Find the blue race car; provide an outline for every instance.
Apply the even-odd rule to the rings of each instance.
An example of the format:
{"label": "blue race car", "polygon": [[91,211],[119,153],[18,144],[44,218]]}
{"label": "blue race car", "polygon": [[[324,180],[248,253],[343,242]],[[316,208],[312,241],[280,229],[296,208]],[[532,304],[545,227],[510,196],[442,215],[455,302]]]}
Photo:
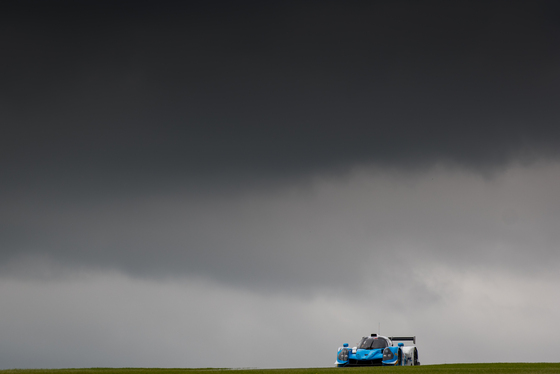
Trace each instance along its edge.
{"label": "blue race car", "polygon": [[370,337],[363,337],[356,347],[349,348],[347,343],[338,349],[337,359],[335,363],[337,367],[356,366],[379,366],[383,365],[404,366],[420,365],[418,358],[418,352],[416,346],[412,345],[405,346],[402,342],[395,346],[392,341],[412,341],[415,345],[416,337],[390,337],[380,336],[372,333]]}

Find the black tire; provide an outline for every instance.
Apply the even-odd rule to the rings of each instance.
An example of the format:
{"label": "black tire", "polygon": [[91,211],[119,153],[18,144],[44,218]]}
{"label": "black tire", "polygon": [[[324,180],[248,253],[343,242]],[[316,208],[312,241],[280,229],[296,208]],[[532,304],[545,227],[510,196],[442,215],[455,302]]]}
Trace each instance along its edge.
{"label": "black tire", "polygon": [[415,349],[414,354],[414,365],[417,366],[415,365],[420,365],[420,362],[418,360],[418,354],[417,349]]}

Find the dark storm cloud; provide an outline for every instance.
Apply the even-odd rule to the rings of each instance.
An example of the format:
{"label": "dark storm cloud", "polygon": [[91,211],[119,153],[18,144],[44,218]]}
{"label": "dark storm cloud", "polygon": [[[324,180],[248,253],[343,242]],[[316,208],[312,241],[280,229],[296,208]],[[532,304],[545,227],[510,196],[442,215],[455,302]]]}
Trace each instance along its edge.
{"label": "dark storm cloud", "polygon": [[[508,236],[500,221],[479,222],[490,213],[483,204],[465,216],[458,214],[470,204],[464,201],[449,210],[430,192],[437,186],[423,185],[423,199],[415,200],[415,188],[394,193],[392,170],[412,172],[404,184],[421,184],[420,174],[441,163],[484,174],[520,161],[529,164],[543,158],[556,159],[559,148],[558,112],[560,71],[558,7],[554,2],[202,2],[50,2],[9,3],[1,13],[0,166],[2,174],[1,248],[2,274],[36,272],[30,263],[67,263],[118,269],[139,275],[195,274],[238,284],[289,289],[339,286],[336,276],[349,277],[372,264],[386,268],[379,278],[387,277],[396,264],[382,252],[396,250],[411,269],[410,254],[419,247],[428,258],[472,264],[496,263],[495,251],[486,251],[507,236],[512,269],[527,261],[525,249]],[[352,185],[346,190],[331,179],[360,167],[375,169],[368,191]],[[472,196],[503,212],[505,221],[515,223],[520,210],[498,204],[483,193]],[[526,240],[547,255],[556,237],[552,228],[546,232],[549,243],[539,243],[533,230]],[[456,197],[468,196],[468,186],[481,187],[471,180],[452,187]],[[430,301],[438,298],[428,287],[419,283],[414,293]],[[431,201],[436,213],[421,204]],[[342,247],[354,255],[345,257]]]}
{"label": "dark storm cloud", "polygon": [[353,165],[374,163],[410,167],[445,160],[476,168],[491,168],[515,159],[556,156],[559,146],[558,119],[559,48],[558,6],[551,2],[240,2],[53,2],[20,2],[2,13],[1,83],[2,167],[4,174],[19,182],[41,183],[54,178],[101,184],[101,177],[129,185],[147,185],[154,179],[225,176],[287,175],[345,169]]}
{"label": "dark storm cloud", "polygon": [[[546,165],[533,169],[511,168],[491,181],[469,173],[434,170],[414,176],[382,173],[358,173],[347,179],[317,180],[307,185],[295,185],[274,191],[254,191],[233,196],[163,193],[83,199],[54,195],[49,198],[11,195],[6,197],[0,219],[2,223],[0,275],[4,277],[47,279],[86,269],[112,269],[141,278],[198,277],[264,293],[273,291],[306,296],[319,292],[338,292],[351,297],[364,292],[372,282],[384,290],[376,295],[389,305],[408,308],[402,298],[413,301],[415,307],[441,303],[446,283],[437,279],[428,282],[433,269],[443,268],[458,274],[483,271],[499,274],[515,274],[517,278],[550,276],[556,273],[560,259],[556,246],[559,240],[560,203],[556,197],[560,182],[559,165]],[[394,289],[399,289],[398,297],[391,296]]]}

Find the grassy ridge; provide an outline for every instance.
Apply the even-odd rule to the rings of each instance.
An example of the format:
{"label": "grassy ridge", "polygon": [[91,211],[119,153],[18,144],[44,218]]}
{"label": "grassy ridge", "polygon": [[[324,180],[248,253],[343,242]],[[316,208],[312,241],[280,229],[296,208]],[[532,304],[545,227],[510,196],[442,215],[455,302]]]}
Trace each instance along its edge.
{"label": "grassy ridge", "polygon": [[0,370],[0,374],[208,374],[213,371],[232,371],[236,374],[391,374],[395,373],[422,374],[426,373],[435,374],[519,374],[523,373],[534,374],[545,374],[560,373],[560,363],[494,363],[490,364],[460,364],[426,365],[411,367],[369,367],[347,368],[309,368],[287,369],[231,369],[209,368],[186,369],[132,368],[99,368],[77,369],[24,369]]}

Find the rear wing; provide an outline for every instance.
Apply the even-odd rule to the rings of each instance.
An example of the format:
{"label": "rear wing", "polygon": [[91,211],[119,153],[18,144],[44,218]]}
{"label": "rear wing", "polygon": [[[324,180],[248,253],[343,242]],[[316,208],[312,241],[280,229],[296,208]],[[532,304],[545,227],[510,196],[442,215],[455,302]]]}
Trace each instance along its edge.
{"label": "rear wing", "polygon": [[411,337],[398,337],[394,336],[396,337],[389,337],[390,340],[395,341],[413,341],[413,344],[416,344],[416,338],[415,336]]}

